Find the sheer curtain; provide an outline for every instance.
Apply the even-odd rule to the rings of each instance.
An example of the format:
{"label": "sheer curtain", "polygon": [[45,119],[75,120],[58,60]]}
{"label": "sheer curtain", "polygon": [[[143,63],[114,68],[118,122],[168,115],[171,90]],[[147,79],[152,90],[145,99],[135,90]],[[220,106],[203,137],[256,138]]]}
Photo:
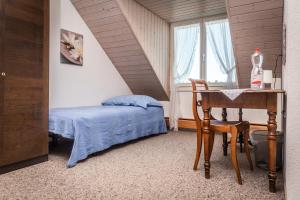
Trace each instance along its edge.
{"label": "sheer curtain", "polygon": [[171,91],[170,98],[170,128],[174,128],[176,132],[178,129],[177,121],[179,116],[179,105],[180,105],[178,93],[178,84],[188,82],[188,78],[190,77],[193,65],[195,60],[194,60],[196,53],[197,45],[199,45],[200,35],[200,24],[194,24],[190,25],[176,27],[174,29],[174,60],[172,70],[172,74],[170,82]]}
{"label": "sheer curtain", "polygon": [[223,73],[227,75],[226,87],[229,88],[234,88],[237,86],[236,77],[236,68],[235,61],[232,44],[231,37],[228,20],[224,19],[225,20],[219,20],[210,22],[206,22],[206,30],[208,41],[210,44],[212,48],[215,59],[217,62],[220,69]]}

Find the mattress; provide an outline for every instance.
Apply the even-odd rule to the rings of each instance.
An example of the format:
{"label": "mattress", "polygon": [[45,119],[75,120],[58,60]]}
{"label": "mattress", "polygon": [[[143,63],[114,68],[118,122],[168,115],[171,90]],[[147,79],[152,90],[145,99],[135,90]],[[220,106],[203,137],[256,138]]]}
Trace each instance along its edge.
{"label": "mattress", "polygon": [[113,145],[122,143],[146,136],[163,133],[167,132],[164,116],[164,112],[162,107],[149,107],[146,109],[141,107],[129,106],[94,106],[90,107],[62,108],[51,109],[49,113],[49,132],[74,140],[72,151],[67,164],[68,167],[72,167],[76,165],[78,161],[85,159],[89,155],[99,151],[105,150]]}

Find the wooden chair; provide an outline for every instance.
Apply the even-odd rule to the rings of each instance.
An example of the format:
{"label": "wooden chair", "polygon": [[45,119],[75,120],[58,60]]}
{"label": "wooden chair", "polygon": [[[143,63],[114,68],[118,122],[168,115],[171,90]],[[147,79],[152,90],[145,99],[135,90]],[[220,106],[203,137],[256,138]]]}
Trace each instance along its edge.
{"label": "wooden chair", "polygon": [[[249,148],[248,144],[249,134],[249,126],[250,128],[249,122],[245,121],[226,121],[216,120],[214,117],[210,116],[210,128],[209,153],[209,157],[210,159],[213,147],[215,132],[224,134],[231,133],[231,158],[232,164],[236,172],[238,183],[242,185],[242,181],[239,167],[237,159],[237,154],[236,150],[237,138],[240,132],[244,132],[244,147],[247,158],[250,165],[250,169],[253,170],[253,166],[252,162]],[[197,130],[197,145],[196,156],[194,164],[194,170],[196,170],[199,162],[201,152],[202,142],[202,134],[203,120],[200,119],[197,107],[202,106],[201,101],[202,100],[198,100],[197,93],[193,93],[193,114],[196,122]],[[193,91],[197,91],[197,84],[203,86],[205,90],[208,90],[208,84],[203,80],[196,80],[190,79],[192,86]]]}

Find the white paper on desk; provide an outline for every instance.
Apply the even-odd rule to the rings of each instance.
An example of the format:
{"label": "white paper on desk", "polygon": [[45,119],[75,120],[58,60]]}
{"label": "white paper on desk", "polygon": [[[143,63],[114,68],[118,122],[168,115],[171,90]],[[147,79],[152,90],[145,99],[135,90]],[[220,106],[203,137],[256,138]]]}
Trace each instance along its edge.
{"label": "white paper on desk", "polygon": [[224,89],[226,90],[221,90],[222,93],[226,96],[233,101],[234,100],[241,94],[248,89]]}

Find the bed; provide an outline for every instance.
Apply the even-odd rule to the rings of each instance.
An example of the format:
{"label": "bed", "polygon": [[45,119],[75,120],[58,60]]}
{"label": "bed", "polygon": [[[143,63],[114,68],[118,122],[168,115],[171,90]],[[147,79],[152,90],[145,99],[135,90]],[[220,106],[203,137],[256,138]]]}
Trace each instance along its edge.
{"label": "bed", "polygon": [[49,132],[70,139],[74,140],[70,157],[67,164],[68,167],[74,167],[77,163],[77,162],[86,158],[91,154],[104,150],[116,144],[122,143],[139,138],[143,137],[167,132],[164,116],[164,112],[162,107],[158,102],[151,99],[152,103],[146,102],[144,100],[137,103],[136,99],[140,100],[138,95],[128,96],[129,99],[134,99],[136,100],[130,101],[123,97],[117,97],[121,100],[116,101],[115,98],[104,102],[103,105],[86,107],[66,108],[61,108],[51,109],[49,113]]}

